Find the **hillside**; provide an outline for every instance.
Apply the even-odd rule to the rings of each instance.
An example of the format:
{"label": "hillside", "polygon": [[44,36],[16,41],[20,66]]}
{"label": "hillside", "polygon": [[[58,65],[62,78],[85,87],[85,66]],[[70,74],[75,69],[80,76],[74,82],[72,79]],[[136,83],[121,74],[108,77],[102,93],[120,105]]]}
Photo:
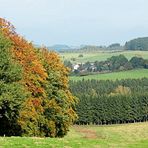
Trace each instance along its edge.
{"label": "hillside", "polygon": [[52,50],[59,51],[59,52],[63,50],[72,50],[70,49],[72,48],[67,45],[61,44],[57,44],[52,46],[46,47],[50,50]]}

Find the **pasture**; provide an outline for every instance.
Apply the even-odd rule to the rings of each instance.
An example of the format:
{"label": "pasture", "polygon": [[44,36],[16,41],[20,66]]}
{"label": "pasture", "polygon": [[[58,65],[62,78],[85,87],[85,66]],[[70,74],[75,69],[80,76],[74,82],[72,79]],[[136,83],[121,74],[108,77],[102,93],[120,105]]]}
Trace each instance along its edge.
{"label": "pasture", "polygon": [[146,77],[148,78],[148,69],[135,69],[133,70],[124,71],[116,72],[109,73],[99,74],[95,74],[84,76],[72,76],[71,75],[70,80],[82,80],[82,79],[86,80],[90,79],[103,80],[114,80],[119,79],[117,80],[126,79],[136,79]]}
{"label": "pasture", "polygon": [[[74,63],[84,63],[88,61],[90,62],[99,61],[105,61],[106,59],[111,57],[112,56],[116,56],[122,54],[124,55],[129,59],[135,56],[142,57],[145,59],[148,59],[148,51],[127,51],[113,52],[109,52],[105,51],[107,52],[99,51],[101,52],[86,53],[60,53],[60,55],[63,61],[66,60],[68,60]],[[83,57],[79,57],[79,55],[83,54],[81,55],[83,55]],[[71,59],[76,59],[74,60]]]}
{"label": "pasture", "polygon": [[144,122],[146,123],[134,123],[130,124],[112,125],[96,126],[92,125],[80,126],[74,126],[70,128],[70,133],[69,131],[68,135],[63,138],[50,138],[24,137],[0,137],[0,148],[120,148],[147,148],[148,146],[148,122]]}

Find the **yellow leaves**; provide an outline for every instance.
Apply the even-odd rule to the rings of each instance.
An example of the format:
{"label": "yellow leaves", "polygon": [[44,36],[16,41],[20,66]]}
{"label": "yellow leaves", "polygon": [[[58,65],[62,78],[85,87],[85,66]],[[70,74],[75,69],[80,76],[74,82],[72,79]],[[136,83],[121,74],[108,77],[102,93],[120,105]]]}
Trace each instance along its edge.
{"label": "yellow leaves", "polygon": [[67,111],[67,114],[71,117],[69,119],[71,120],[69,121],[71,125],[77,118],[78,120],[78,117],[76,113],[75,112],[71,106]]}
{"label": "yellow leaves", "polygon": [[[27,112],[28,111],[34,114],[34,113],[38,112],[43,113],[44,110],[41,104],[42,104],[42,102],[41,98],[29,98],[24,102],[23,106],[24,110],[25,108]],[[25,110],[21,111],[24,112],[24,111]]]}
{"label": "yellow leaves", "polygon": [[46,49],[44,48],[40,50],[41,54],[44,64],[44,66],[47,72],[50,71],[51,71],[52,74],[52,72],[56,75],[56,79],[62,87],[62,89],[66,89],[64,90],[68,89],[68,79],[69,69],[65,67],[63,63],[62,63],[58,54],[54,52],[50,51],[50,52]]}
{"label": "yellow leaves", "polygon": [[[36,126],[38,129],[38,124],[40,121],[41,115],[43,114],[44,110],[41,104],[42,104],[42,100],[39,98],[30,98],[28,99],[23,103],[22,108],[20,111],[18,121],[19,125],[26,131],[27,134],[29,131],[29,130],[33,130]],[[32,127],[28,127],[31,125],[32,125]],[[35,132],[34,135],[36,135]]]}
{"label": "yellow leaves", "polygon": [[67,99],[67,100],[69,104],[73,104],[73,105],[78,103],[78,98],[77,98],[71,94],[72,93],[68,90],[65,91]]}
{"label": "yellow leaves", "polygon": [[62,109],[56,101],[55,99],[52,99],[48,101],[47,105],[49,109],[52,108],[53,109],[55,114],[58,113],[62,113]]}
{"label": "yellow leaves", "polygon": [[50,131],[48,134],[48,136],[53,137],[57,136],[56,135],[56,128],[55,121],[50,120],[49,122],[48,120],[47,126]]}
{"label": "yellow leaves", "polygon": [[131,93],[131,91],[129,87],[124,87],[126,86],[119,85],[114,91],[110,93],[110,96],[121,95],[130,95]]}
{"label": "yellow leaves", "polygon": [[[68,81],[68,79],[69,69],[65,67],[63,63],[61,62],[60,58],[57,53],[51,51],[50,53],[47,49],[44,48],[40,50],[41,56],[43,60],[43,64],[46,70],[49,75],[49,78],[53,73],[53,79],[52,77],[51,84],[49,85],[53,85],[55,88],[55,82],[57,82],[56,87],[58,87],[53,89],[58,89],[58,98],[60,98],[62,102],[63,100],[63,105],[64,106],[60,107],[60,104],[55,101],[57,100],[51,99],[49,102],[48,107],[54,109],[56,115],[57,114],[63,116],[68,117],[67,121],[64,122],[65,128],[69,126],[72,122],[74,122],[77,117],[76,113],[74,109],[75,104],[79,101],[73,96],[69,90]],[[54,82],[52,81],[54,78]]]}

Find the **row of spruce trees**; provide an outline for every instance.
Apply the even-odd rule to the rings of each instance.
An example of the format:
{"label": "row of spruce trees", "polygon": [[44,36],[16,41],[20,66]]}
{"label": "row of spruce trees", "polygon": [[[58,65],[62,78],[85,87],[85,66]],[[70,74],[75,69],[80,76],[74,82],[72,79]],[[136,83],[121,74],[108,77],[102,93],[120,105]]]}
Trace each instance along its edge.
{"label": "row of spruce trees", "polygon": [[92,80],[72,81],[70,82],[71,90],[73,93],[75,95],[80,99],[78,104],[76,108],[77,108],[77,113],[79,117],[79,118],[76,122],[76,124],[81,124],[79,125],[88,124],[111,124],[128,123],[139,122],[148,121],[148,78],[145,78],[141,79],[136,79],[118,80],[114,81],[106,80],[96,81],[98,80]]}
{"label": "row of spruce trees", "polygon": [[50,52],[45,48],[35,48],[32,43],[29,42],[15,32],[15,29],[13,25],[4,19],[0,17],[0,135],[13,136],[17,135],[24,136],[38,136],[45,137],[43,136],[56,137],[62,137],[66,134],[68,130],[70,125],[74,122],[77,117],[75,110],[76,99],[69,90],[68,81],[68,76],[69,70],[64,66],[60,60],[59,56],[55,52]]}

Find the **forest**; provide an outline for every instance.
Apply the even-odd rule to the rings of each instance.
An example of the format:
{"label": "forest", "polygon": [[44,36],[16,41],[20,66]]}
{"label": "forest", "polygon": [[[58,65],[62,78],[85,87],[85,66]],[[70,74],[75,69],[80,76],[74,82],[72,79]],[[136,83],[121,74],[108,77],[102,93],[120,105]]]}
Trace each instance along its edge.
{"label": "forest", "polygon": [[125,43],[125,49],[128,50],[138,50],[145,51],[143,50],[147,51],[148,49],[148,37],[145,37],[141,38],[137,38],[129,41]]}
{"label": "forest", "polygon": [[100,125],[105,124],[109,124],[130,123],[147,121],[148,119],[148,78],[143,78],[141,79],[129,79],[112,81],[112,80],[93,80],[71,81],[70,83],[70,87],[73,94],[79,98],[79,102],[76,107],[77,113],[79,117],[75,124],[77,124],[81,125],[92,124]]}

